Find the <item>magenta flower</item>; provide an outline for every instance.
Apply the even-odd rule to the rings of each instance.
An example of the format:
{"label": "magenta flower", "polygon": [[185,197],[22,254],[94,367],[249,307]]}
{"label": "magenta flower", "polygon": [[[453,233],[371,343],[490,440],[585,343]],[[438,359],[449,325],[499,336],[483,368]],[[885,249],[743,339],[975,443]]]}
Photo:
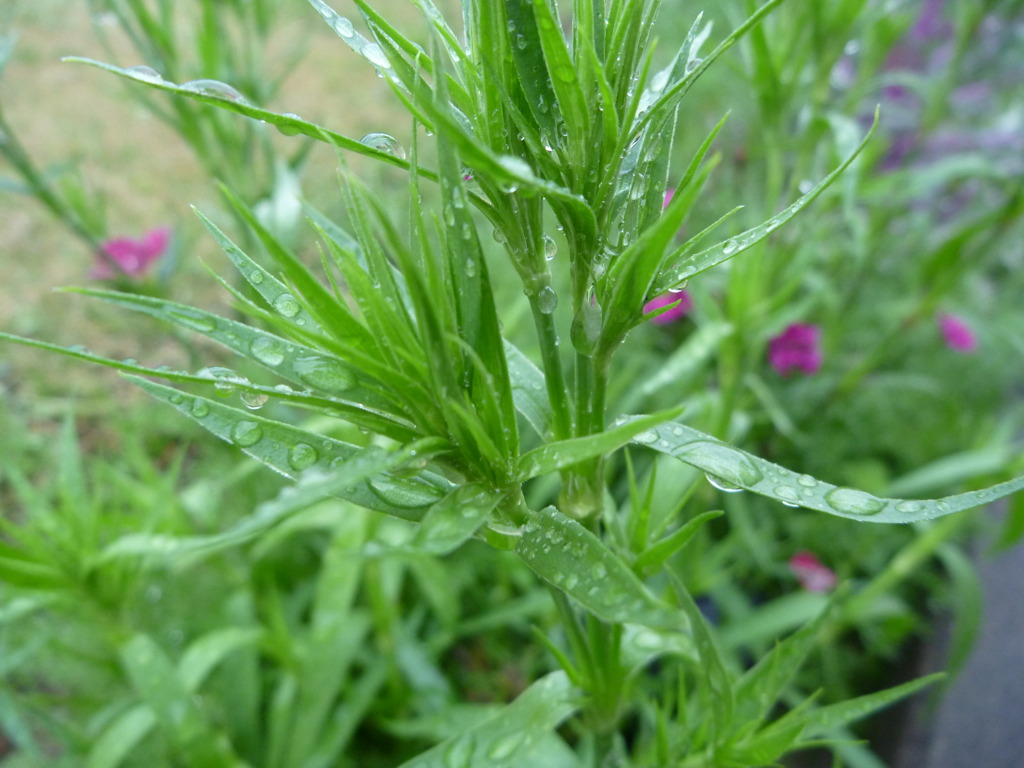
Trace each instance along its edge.
{"label": "magenta flower", "polygon": [[781,334],[770,339],[768,353],[769,364],[781,375],[787,376],[794,370],[799,370],[806,374],[816,374],[822,365],[822,354],[820,348],[820,329],[817,325],[797,323],[789,325]]}
{"label": "magenta flower", "polygon": [[812,553],[808,551],[800,551],[791,557],[788,564],[790,570],[804,589],[811,592],[824,593],[831,591],[837,583],[836,573],[821,563],[819,559]]}
{"label": "magenta flower", "polygon": [[668,188],[665,193],[664,198],[663,208],[667,209],[667,208],[671,202],[676,191],[675,188]]}
{"label": "magenta flower", "polygon": [[[165,253],[170,242],[172,231],[170,227],[158,227],[148,231],[139,239],[124,237],[109,239],[102,243],[101,248],[107,259],[97,256],[97,261],[89,275],[95,279],[109,280],[122,276],[137,279],[144,277],[151,265]],[[111,265],[110,260],[117,264],[119,272]]]}
{"label": "magenta flower", "polygon": [[643,312],[647,314],[677,302],[678,304],[652,319],[651,322],[661,325],[669,324],[686,316],[692,308],[693,303],[691,296],[684,290],[677,293],[668,293],[654,299],[644,305]]}
{"label": "magenta flower", "polygon": [[956,352],[967,354],[975,352],[977,347],[977,340],[973,332],[963,319],[949,314],[942,314],[937,317],[937,323],[948,348]]}

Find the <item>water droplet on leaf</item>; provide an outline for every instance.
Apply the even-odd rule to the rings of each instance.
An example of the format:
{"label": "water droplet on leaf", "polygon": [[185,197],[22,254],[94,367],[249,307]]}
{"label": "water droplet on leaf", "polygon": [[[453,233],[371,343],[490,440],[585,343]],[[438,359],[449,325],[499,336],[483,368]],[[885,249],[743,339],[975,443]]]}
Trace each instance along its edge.
{"label": "water droplet on leaf", "polygon": [[825,498],[829,505],[837,511],[848,514],[860,516],[869,516],[879,513],[884,507],[884,502],[873,495],[853,489],[845,488],[838,488],[827,493]]}
{"label": "water droplet on leaf", "polygon": [[319,455],[316,449],[311,445],[304,443],[298,443],[291,448],[288,455],[288,461],[291,468],[297,471],[301,471],[306,469],[313,465],[318,459]]}
{"label": "water droplet on leaf", "polygon": [[238,422],[231,428],[230,435],[233,442],[240,447],[249,447],[254,445],[262,439],[263,434],[263,430],[259,423],[244,420]]}
{"label": "water droplet on leaf", "polygon": [[341,393],[353,387],[354,380],[347,370],[338,362],[315,355],[310,355],[297,358],[294,362],[294,369],[296,373],[305,383],[318,390],[329,393]]}
{"label": "water droplet on leaf", "polygon": [[360,143],[377,150],[402,159],[406,159],[406,154],[403,148],[397,139],[390,135],[385,133],[374,132],[367,134],[360,139]]}
{"label": "water droplet on leaf", "polygon": [[362,52],[363,56],[373,65],[380,68],[387,69],[391,67],[390,63],[379,45],[375,43],[369,43],[363,47]]}
{"label": "water droplet on leaf", "polygon": [[252,354],[255,359],[264,364],[270,366],[278,366],[283,362],[285,355],[285,347],[280,341],[268,336],[260,336],[253,341],[250,349]]}
{"label": "water droplet on leaf", "polygon": [[301,308],[296,299],[291,294],[283,293],[274,299],[273,306],[281,315],[287,318],[291,318],[298,314]]}
{"label": "water droplet on leaf", "polygon": [[232,86],[228,84],[217,80],[209,79],[198,79],[183,83],[180,88],[204,95],[235,102],[244,103],[246,101],[240,92]]}
{"label": "water droplet on leaf", "polygon": [[247,407],[253,410],[259,409],[268,402],[269,397],[266,393],[247,391],[240,392],[240,397],[245,405]]}
{"label": "water droplet on leaf", "polygon": [[733,493],[742,492],[744,489],[740,486],[709,473],[704,473],[707,480],[711,485],[720,490],[727,493]]}
{"label": "water droplet on leaf", "polygon": [[129,67],[126,71],[131,74],[137,79],[144,80],[150,82],[165,82],[163,77],[154,68],[144,65]]}

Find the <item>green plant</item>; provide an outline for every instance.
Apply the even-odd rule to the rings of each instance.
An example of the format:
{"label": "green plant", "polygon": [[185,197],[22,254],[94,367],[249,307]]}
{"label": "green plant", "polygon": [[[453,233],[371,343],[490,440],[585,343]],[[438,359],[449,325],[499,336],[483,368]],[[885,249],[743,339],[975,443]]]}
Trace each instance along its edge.
{"label": "green plant", "polygon": [[[408,151],[383,133],[359,142],[293,115],[277,114],[223,92],[177,84],[151,73],[90,62],[121,76],[199,103],[223,108],[408,171],[408,231],[354,175],[343,171],[344,227],[308,206],[307,213],[322,242],[323,277],[315,272],[228,189],[223,190],[233,212],[249,226],[270,259],[265,265],[244,251],[207,218],[200,216],[248,285],[247,292],[230,289],[248,323],[161,299],[85,288],[83,294],[149,315],[212,339],[288,384],[261,384],[224,367],[191,372],[155,369],[36,341],[3,338],[118,368],[149,393],[298,484],[298,504],[274,501],[225,531],[198,536],[146,533],[121,537],[104,556],[163,560],[225,551],[290,521],[304,506],[335,495],[355,520],[352,504],[412,523],[395,542],[370,541],[339,523],[342,550],[370,558],[447,556],[475,537],[516,556],[547,584],[561,623],[537,637],[563,669],[541,677],[501,712],[455,733],[404,764],[412,766],[493,764],[762,765],[824,737],[841,738],[844,724],[921,687],[927,680],[821,707],[792,683],[818,636],[864,608],[866,597],[845,595],[747,669],[719,644],[682,578],[679,553],[710,526],[715,510],[682,518],[678,512],[706,474],[715,486],[859,521],[912,524],[969,509],[1024,488],[1024,477],[935,500],[885,498],[788,470],[729,443],[757,313],[777,285],[753,263],[732,273],[729,295],[738,329],[721,356],[725,394],[713,407],[706,432],[680,420],[678,404],[642,417],[609,413],[609,392],[628,392],[630,371],[615,366],[628,334],[651,317],[648,302],[746,251],[762,248],[770,236],[829,189],[871,138],[855,141],[833,171],[785,206],[782,182],[769,174],[768,217],[716,243],[711,235],[737,212],[725,209],[679,244],[677,234],[704,195],[718,158],[709,151],[723,124],[717,123],[676,177],[671,174],[674,129],[685,95],[710,66],[781,3],[771,0],[701,59],[699,51],[710,33],[698,20],[664,68],[655,73],[651,36],[657,2],[575,0],[569,41],[553,2],[464,3],[465,43],[428,0],[418,0],[432,33],[429,51],[410,41],[363,0],[356,2],[374,38],[371,42],[321,0],[311,1],[330,26],[384,77],[414,119]],[[122,666],[180,759],[201,748],[206,765],[233,765],[251,757],[229,727],[214,739],[196,707],[168,708],[191,690],[168,660],[148,669],[140,659],[156,655],[149,641],[132,641],[122,649]],[[495,277],[510,265],[529,302],[541,368],[503,335]],[[655,498],[657,475],[610,471],[626,444],[688,466],[670,503]],[[309,429],[253,413],[271,401],[328,416]],[[348,610],[355,570],[347,563],[327,580],[340,579],[335,610]],[[397,635],[383,587],[373,603],[382,637]],[[492,228],[504,263],[491,258],[478,232]],[[239,394],[249,411],[199,393]],[[352,638],[330,623],[322,642]],[[314,705],[283,692],[281,707]]]}

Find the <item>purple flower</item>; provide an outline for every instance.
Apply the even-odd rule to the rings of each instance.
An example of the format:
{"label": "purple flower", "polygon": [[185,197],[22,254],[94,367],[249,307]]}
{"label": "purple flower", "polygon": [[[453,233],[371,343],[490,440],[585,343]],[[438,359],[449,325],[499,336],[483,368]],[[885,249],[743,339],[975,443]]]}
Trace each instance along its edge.
{"label": "purple flower", "polygon": [[942,314],[937,317],[937,323],[948,348],[956,352],[967,354],[975,352],[977,347],[977,340],[973,332],[963,319],[949,314]]}
{"label": "purple flower", "polygon": [[684,317],[692,308],[693,303],[691,296],[684,290],[677,293],[669,293],[658,297],[645,304],[643,310],[645,315],[677,302],[677,305],[652,318],[651,322],[661,325],[669,324]]}
{"label": "purple flower", "polygon": [[824,593],[831,591],[835,586],[837,581],[836,573],[821,563],[817,556],[808,551],[800,551],[791,557],[788,564],[790,570],[806,591]]}
{"label": "purple flower", "polygon": [[910,31],[910,38],[919,41],[925,41],[938,38],[948,33],[948,26],[943,19],[943,10],[944,0],[925,0],[921,13]]}
{"label": "purple flower", "polygon": [[795,368],[806,374],[816,374],[822,365],[822,354],[820,350],[820,329],[817,325],[797,323],[789,325],[781,334],[770,339],[768,353],[769,364],[781,375],[788,376]]}
{"label": "purple flower", "polygon": [[[169,245],[172,231],[170,227],[158,227],[148,231],[139,239],[124,237],[109,239],[101,245],[102,252],[107,256],[106,260],[97,254],[97,261],[89,275],[95,279],[109,280],[123,275],[133,279],[139,279],[145,276],[151,265],[165,253]],[[110,260],[117,264],[120,273],[110,264]]]}

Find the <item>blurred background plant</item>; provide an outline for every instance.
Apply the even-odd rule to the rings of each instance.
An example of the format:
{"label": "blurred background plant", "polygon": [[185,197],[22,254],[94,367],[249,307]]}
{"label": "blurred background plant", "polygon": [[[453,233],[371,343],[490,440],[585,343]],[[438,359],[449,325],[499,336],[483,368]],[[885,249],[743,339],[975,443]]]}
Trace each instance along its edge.
{"label": "blurred background plant", "polygon": [[[1020,2],[847,2],[828,4],[784,3],[695,85],[679,128],[685,153],[732,110],[717,144],[724,152],[685,228],[698,233],[741,200],[745,227],[772,216],[851,153],[880,101],[884,113],[877,139],[808,214],[667,298],[681,303],[635,333],[621,353],[631,376],[614,384],[608,401],[614,414],[685,406],[688,423],[793,469],[884,496],[932,496],[985,486],[1021,473],[1021,253],[1022,101],[1014,79],[1024,18]],[[280,483],[169,416],[140,442],[136,417],[122,414],[116,386],[103,387],[55,427],[64,405],[34,394],[59,389],[51,371],[25,366],[12,354],[3,378],[7,418],[4,455],[3,695],[0,722],[17,749],[9,765],[78,764],[230,764],[225,745],[254,765],[393,765],[496,711],[550,668],[538,645],[522,653],[531,626],[553,625],[551,600],[520,561],[471,543],[442,560],[424,555],[353,556],[372,542],[386,550],[409,535],[402,522],[280,490]],[[673,460],[630,448],[635,485],[650,488],[649,524],[664,531],[718,507],[728,514],[703,526],[670,565],[695,595],[714,628],[727,666],[741,667],[821,611],[836,580],[857,587],[784,695],[791,705],[821,687],[826,703],[879,688],[936,611],[952,610],[958,618],[953,666],[968,652],[979,605],[978,587],[961,545],[988,523],[974,512],[903,527],[854,525],[756,496],[715,489]],[[295,57],[266,57],[272,32],[309,9],[281,3],[91,3],[89,11],[111,60],[147,66],[174,83],[208,79],[229,83],[254,104],[311,114],[291,99],[338,104],[338,81],[321,75],[345,56],[328,36],[303,29],[318,64],[297,86],[281,88]],[[298,173],[312,150],[269,134],[269,127],[184,99],[132,87],[125,91],[175,131],[200,161],[191,173],[223,179],[273,233],[313,254],[295,232]],[[124,122],[109,122],[108,161],[71,176],[37,169],[35,148],[11,111],[0,135],[20,190],[38,198],[98,254],[109,239],[104,209],[76,178],[103,180],[105,171],[161,187],[149,162],[176,141],[166,132],[128,169],[119,157]],[[168,561],[110,557],[110,546],[130,533],[208,538],[237,524],[243,530]],[[508,266],[489,260],[505,333],[537,360],[527,305]],[[665,2],[657,35],[680,40],[693,18],[693,4]],[[707,8],[718,37],[753,9],[739,0]],[[1024,498],[1016,496],[997,537],[1007,547],[1024,533]],[[98,313],[93,328],[73,337],[107,349],[121,325]],[[161,290],[179,300],[195,300],[186,264]],[[849,766],[879,765],[866,746],[836,747]],[[538,479],[526,492],[532,509],[554,500],[552,484]],[[642,703],[635,738],[658,740],[646,731],[659,708]],[[22,7],[19,22],[43,30],[57,18]],[[613,494],[629,499],[630,473],[615,461]],[[4,255],[40,259],[31,235]],[[182,221],[174,238],[192,251],[201,238]],[[45,336],[50,328],[15,318],[11,329]],[[235,233],[248,252],[262,248],[237,219]],[[285,524],[243,527],[253,509]],[[404,117],[383,112],[374,127],[402,124]],[[8,71],[0,95],[22,91]],[[277,403],[277,417],[295,421],[299,414]],[[551,766],[572,758],[551,745]],[[139,235],[164,218],[125,229]],[[93,51],[81,42],[60,54]]]}

